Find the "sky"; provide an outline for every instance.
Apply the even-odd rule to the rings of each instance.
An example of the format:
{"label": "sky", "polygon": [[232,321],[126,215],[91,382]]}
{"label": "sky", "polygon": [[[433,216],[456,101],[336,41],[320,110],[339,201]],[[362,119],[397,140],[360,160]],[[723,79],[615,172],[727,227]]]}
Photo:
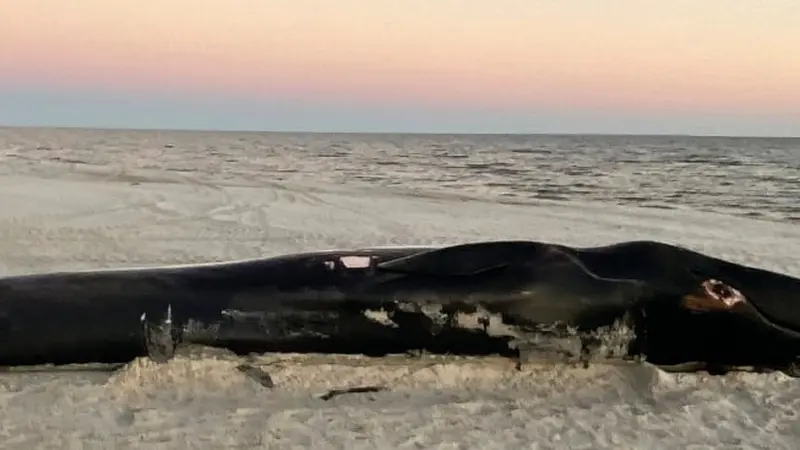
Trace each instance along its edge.
{"label": "sky", "polygon": [[113,0],[3,0],[0,4],[0,125],[359,132],[601,133],[800,136],[800,1],[794,0]]}

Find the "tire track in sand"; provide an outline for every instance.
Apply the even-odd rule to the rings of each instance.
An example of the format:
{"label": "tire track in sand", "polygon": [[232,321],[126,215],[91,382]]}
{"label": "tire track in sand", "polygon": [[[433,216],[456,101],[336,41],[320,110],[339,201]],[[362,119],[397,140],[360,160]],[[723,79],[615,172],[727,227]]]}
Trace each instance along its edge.
{"label": "tire track in sand", "polygon": [[[139,248],[144,243],[136,235],[147,234],[148,230],[160,230],[165,240],[174,239],[176,230],[180,233],[181,227],[202,221],[209,211],[228,202],[229,198],[223,189],[186,178],[182,183],[169,185],[150,183],[140,183],[134,186],[122,186],[111,183],[79,182],[67,180],[46,180],[44,189],[33,179],[27,180],[37,192],[37,207],[30,211],[30,204],[24,204],[21,212],[0,217],[0,251],[3,255],[4,273],[12,266],[20,267],[23,271],[67,267],[93,267],[181,262],[207,259],[204,254],[173,248],[167,254],[157,248],[142,252]],[[68,206],[68,212],[49,212],[41,210],[61,197],[69,204],[70,196],[92,195],[90,191],[102,191],[102,195],[96,195],[88,201],[76,201],[75,207]],[[196,201],[194,211],[170,207],[170,191],[176,191],[186,197],[203,199],[199,209]],[[66,198],[59,187],[68,192]]]}
{"label": "tire track in sand", "polygon": [[272,226],[272,218],[271,205],[280,205],[280,209],[295,209],[298,214],[325,204],[317,195],[271,183],[263,188],[220,186],[184,176],[179,180],[147,182],[140,177],[135,185],[81,180],[47,180],[48,189],[38,186],[38,195],[46,200],[40,203],[45,206],[65,190],[75,197],[88,195],[89,191],[103,191],[103,194],[77,204],[66,212],[24,211],[11,217],[0,218],[0,248],[5,265],[24,271],[37,271],[74,268],[189,263],[263,256],[288,250],[279,243],[317,240],[316,236],[303,237],[303,226]]}

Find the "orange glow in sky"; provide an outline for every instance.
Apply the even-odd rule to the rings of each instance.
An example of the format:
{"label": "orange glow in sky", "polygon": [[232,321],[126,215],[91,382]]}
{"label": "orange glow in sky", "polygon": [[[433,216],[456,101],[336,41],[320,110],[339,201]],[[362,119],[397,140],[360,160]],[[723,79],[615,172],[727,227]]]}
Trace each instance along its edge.
{"label": "orange glow in sky", "polygon": [[512,110],[540,107],[658,111],[682,110],[721,111],[732,109],[775,114],[800,114],[800,3],[795,0],[707,0],[701,1],[545,0],[137,0],[116,1],[102,0],[25,0],[0,3],[0,86],[44,86],[55,89],[89,88],[149,93],[180,92],[263,99],[316,99],[371,104],[477,106]]}

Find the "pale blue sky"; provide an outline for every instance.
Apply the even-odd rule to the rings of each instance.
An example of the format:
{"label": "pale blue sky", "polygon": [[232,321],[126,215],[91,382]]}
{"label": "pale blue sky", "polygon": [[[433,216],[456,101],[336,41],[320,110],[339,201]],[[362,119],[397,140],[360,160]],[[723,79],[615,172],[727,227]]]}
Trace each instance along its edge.
{"label": "pale blue sky", "polygon": [[0,125],[329,131],[696,134],[800,136],[800,0],[404,0],[257,0],[138,0],[132,3],[104,0],[29,0],[0,2],[2,54],[0,58]]}
{"label": "pale blue sky", "polygon": [[287,103],[214,101],[180,98],[171,101],[159,98],[113,96],[105,95],[34,92],[20,92],[0,94],[0,124],[31,126],[101,127],[110,128],[253,130],[286,131],[378,132],[535,133],[668,134],[767,136],[800,136],[800,121],[779,116],[765,117],[749,114],[712,115],[700,113],[609,114],[602,111],[589,112],[551,111],[513,111],[469,109],[381,107],[305,104],[298,102]]}

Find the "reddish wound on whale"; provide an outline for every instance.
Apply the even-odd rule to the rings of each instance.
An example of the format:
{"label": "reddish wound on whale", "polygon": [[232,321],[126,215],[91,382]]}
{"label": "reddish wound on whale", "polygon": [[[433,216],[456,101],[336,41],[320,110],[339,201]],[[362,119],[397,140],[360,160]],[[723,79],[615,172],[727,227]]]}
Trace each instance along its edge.
{"label": "reddish wound on whale", "polygon": [[683,305],[688,309],[696,311],[723,311],[731,309],[738,304],[747,302],[745,296],[740,292],[732,287],[714,279],[710,279],[703,282],[696,292],[684,296],[683,301]]}

